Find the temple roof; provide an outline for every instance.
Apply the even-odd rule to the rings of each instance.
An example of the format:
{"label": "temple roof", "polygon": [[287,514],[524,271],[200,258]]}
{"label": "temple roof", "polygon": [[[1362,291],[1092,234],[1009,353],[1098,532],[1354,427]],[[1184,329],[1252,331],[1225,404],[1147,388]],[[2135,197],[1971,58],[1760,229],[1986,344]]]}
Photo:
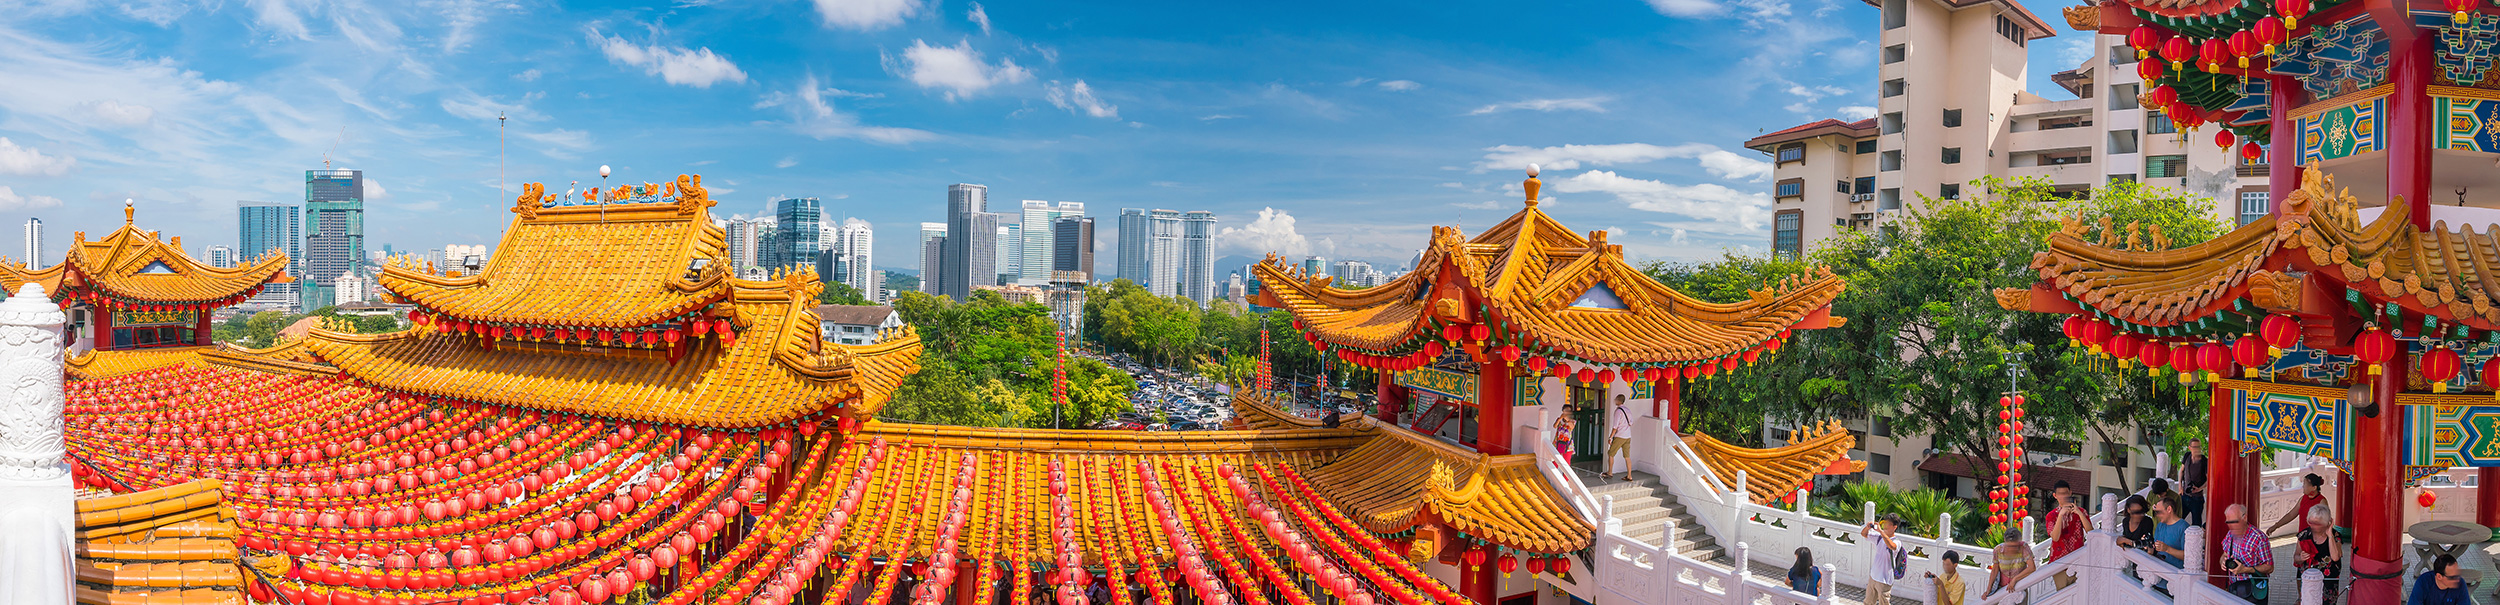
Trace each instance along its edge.
{"label": "temple roof", "polygon": [[287,283],[293,280],[285,272],[289,258],[274,250],[243,265],[231,268],[220,268],[197,261],[182,250],[179,237],[161,241],[159,233],[135,228],[135,210],[126,206],[126,224],[101,239],[90,241],[79,231],[61,262],[31,271],[24,262],[0,258],[0,286],[14,293],[22,283],[39,283],[56,301],[70,296],[65,290],[91,290],[121,301],[138,304],[201,304],[219,306],[241,301],[266,283]]}
{"label": "temple roof", "polygon": [[476,274],[457,277],[437,274],[417,260],[393,259],[376,278],[381,288],[428,311],[468,321],[502,324],[612,328],[644,327],[680,318],[726,296],[730,289],[724,230],[712,224],[708,211],[712,205],[697,176],[682,176],[663,193],[654,185],[605,204],[556,206],[538,184],[528,184],[512,210],[516,214],[492,256]]}
{"label": "temple roof", "polygon": [[1829,306],[1846,285],[1827,271],[1785,278],[1739,302],[1724,304],[1695,299],[1658,283],[1625,260],[1620,246],[1607,243],[1605,231],[1576,234],[1536,207],[1537,182],[1530,178],[1528,207],[1470,239],[1451,228],[1437,226],[1414,271],[1381,286],[1356,290],[1334,288],[1327,277],[1306,275],[1273,254],[1252,268],[1263,284],[1260,304],[1284,308],[1322,341],[1374,355],[1408,355],[1441,336],[1437,329],[1456,324],[1499,325],[1487,342],[1517,344],[1537,356],[1549,350],[1566,357],[1601,364],[1670,364],[1724,360],[1751,352],[1798,329],[1830,327],[1843,321],[1829,316]]}
{"label": "temple roof", "polygon": [[2157,231],[2127,226],[2123,233],[2105,220],[2096,226],[2071,217],[2030,265],[2042,278],[2033,288],[1998,290],[1999,303],[2009,309],[2049,312],[2083,312],[2139,332],[2165,336],[2252,332],[2257,318],[2271,312],[2325,315],[2351,312],[2340,294],[2331,301],[2309,300],[2302,295],[2310,289],[2351,290],[2356,296],[2481,330],[2500,329],[2500,311],[2492,303],[2500,294],[2500,240],[2466,223],[2453,228],[2439,220],[2426,230],[2414,227],[2410,205],[2401,202],[2365,210],[2323,170],[2303,169],[2303,186],[2285,199],[2279,216],[2261,217],[2211,241],[2175,248]]}
{"label": "temple roof", "polygon": [[1754,502],[1764,504],[1774,502],[1809,484],[1814,475],[1823,474],[1837,463],[1846,465],[1845,473],[1862,472],[1867,463],[1848,459],[1848,451],[1857,447],[1855,436],[1835,421],[1799,428],[1786,446],[1766,449],[1747,448],[1725,443],[1705,434],[1695,433],[1683,437],[1686,444],[1720,480],[1733,482],[1740,471],[1746,475],[1746,491]]}
{"label": "temple roof", "polygon": [[236,544],[235,510],[225,505],[222,482],[210,479],[132,493],[83,498],[75,501],[77,541],[75,573],[78,603],[162,603],[171,605],[206,604],[244,604],[245,561]]}

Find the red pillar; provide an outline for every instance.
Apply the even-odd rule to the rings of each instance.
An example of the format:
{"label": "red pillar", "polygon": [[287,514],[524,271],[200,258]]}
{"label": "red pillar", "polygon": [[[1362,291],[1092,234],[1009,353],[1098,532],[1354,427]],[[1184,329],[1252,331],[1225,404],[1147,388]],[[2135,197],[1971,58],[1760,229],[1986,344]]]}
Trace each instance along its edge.
{"label": "red pillar", "polygon": [[1396,424],[1399,413],[1404,410],[1407,400],[1407,395],[1404,387],[1395,384],[1394,374],[1387,372],[1378,372],[1378,382],[1376,388],[1377,407],[1374,415],[1378,420],[1392,424]]}
{"label": "red pillar", "polygon": [[[2223,557],[2222,540],[2228,530],[2223,523],[2225,509],[2233,503],[2244,505],[2248,511],[2247,520],[2255,521],[2260,474],[2257,455],[2242,455],[2237,437],[2237,404],[2230,391],[2217,383],[2211,387],[2209,406],[2208,462],[2205,507],[2207,569],[2219,569]],[[2221,585],[2223,577],[2210,578],[2217,586]]]}
{"label": "red pillar", "polygon": [[2500,482],[2500,467],[2483,467],[2477,469],[2478,479],[2477,486],[2477,511],[2476,524],[2488,526],[2500,526],[2500,486],[2495,486],[2494,482]]}
{"label": "red pillar", "polygon": [[2432,37],[2420,35],[2404,2],[2370,6],[2373,16],[2382,26],[2390,41],[2389,74],[2394,89],[2387,99],[2388,117],[2383,126],[2387,142],[2387,184],[2390,202],[2399,197],[2409,204],[2413,226],[2423,229],[2429,228],[2430,186],[2432,168],[2433,104],[2427,92],[2432,70],[2436,69]]}
{"label": "red pillar", "polygon": [[107,305],[98,305],[91,308],[90,314],[93,319],[93,332],[94,350],[106,350],[113,347],[112,332],[113,328],[112,319],[112,309]]}
{"label": "red pillar", "polygon": [[[2378,412],[2375,417],[2366,415],[2356,420],[2355,458],[2352,476],[2356,480],[2349,517],[2353,528],[2354,559],[2351,563],[2355,578],[2352,587],[2350,605],[2393,605],[2400,602],[2399,583],[2411,579],[2401,577],[2403,567],[2401,550],[2403,509],[2401,500],[2400,415],[2394,403],[2411,360],[2401,351],[2387,364],[2385,374],[2369,377]],[[2374,575],[2397,577],[2370,579]]]}
{"label": "red pillar", "polygon": [[952,589],[957,605],[983,605],[975,601],[976,594],[979,587],[979,565],[995,565],[994,561],[983,561],[976,563],[968,560],[958,562],[956,566],[956,574]]}
{"label": "red pillar", "polygon": [[210,312],[206,309],[202,309],[197,312],[192,344],[203,346],[211,344],[211,329]]}
{"label": "red pillar", "polygon": [[1513,433],[1512,410],[1515,397],[1512,378],[1513,369],[1509,365],[1500,363],[1481,363],[1475,404],[1478,410],[1476,439],[1479,452],[1495,455],[1505,455],[1511,453]]}
{"label": "red pillar", "polygon": [[2268,180],[2270,211],[2279,216],[2282,201],[2299,187],[2300,157],[2297,125],[2289,116],[2296,107],[2306,102],[2307,93],[2296,78],[2289,76],[2269,76],[2268,80],[2270,128],[2273,134],[2267,154],[2270,171]]}
{"label": "red pillar", "polygon": [[1679,378],[1671,378],[1653,386],[1653,395],[1657,397],[1653,403],[1653,415],[1663,420],[1671,431],[1680,432],[1680,400],[1681,382]]}
{"label": "red pillar", "polygon": [[1478,566],[1471,572],[1463,561],[1458,564],[1460,579],[1460,595],[1480,605],[1493,605],[1498,601],[1499,578],[1492,558],[1488,556],[1486,564]]}

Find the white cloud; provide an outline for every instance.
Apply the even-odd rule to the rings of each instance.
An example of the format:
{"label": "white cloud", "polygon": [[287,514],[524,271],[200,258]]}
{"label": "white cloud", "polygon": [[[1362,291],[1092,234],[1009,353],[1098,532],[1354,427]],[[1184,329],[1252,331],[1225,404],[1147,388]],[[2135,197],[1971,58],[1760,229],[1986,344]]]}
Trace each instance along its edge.
{"label": "white cloud", "polygon": [[21,147],[5,137],[0,137],[0,174],[24,176],[59,176],[66,173],[76,165],[76,159],[64,156],[48,156],[31,147]]}
{"label": "white cloud", "polygon": [[1705,170],[1714,176],[1732,180],[1762,181],[1770,175],[1772,167],[1768,162],[1703,143],[1663,146],[1639,143],[1592,145],[1567,145],[1548,147],[1533,147],[1502,145],[1485,149],[1488,153],[1471,170],[1478,173],[1494,170],[1518,170],[1533,162],[1548,170],[1571,170],[1589,166],[1608,166],[1643,163],[1670,158],[1694,159]]}
{"label": "white cloud", "polygon": [[978,25],[985,36],[992,34],[992,23],[983,6],[976,2],[971,4],[971,8],[967,14],[967,19]]}
{"label": "white cloud", "polygon": [[247,0],[246,4],[254,11],[256,20],[261,27],[274,31],[279,34],[303,40],[309,40],[309,30],[290,4],[289,0]]}
{"label": "white cloud", "polygon": [[559,128],[544,132],[515,132],[517,136],[537,143],[541,153],[557,159],[575,159],[579,157],[579,153],[590,149],[594,146],[587,132],[563,129]]}
{"label": "white cloud", "polygon": [[1714,224],[1721,233],[1753,232],[1762,229],[1768,218],[1771,199],[1768,193],[1741,191],[1712,183],[1681,185],[1621,176],[1612,171],[1593,170],[1554,182],[1556,191],[1571,193],[1590,192],[1611,194],[1631,208],[1677,215]]}
{"label": "white cloud", "polygon": [[110,125],[126,127],[135,127],[144,126],[151,122],[155,113],[153,109],[145,105],[127,104],[111,99],[94,102],[90,106],[96,117]]}
{"label": "white cloud", "polygon": [[0,186],[0,211],[13,211],[28,210],[57,207],[63,204],[60,199],[48,196],[36,195],[20,195],[7,186]]}
{"label": "white cloud", "polygon": [[539,79],[544,74],[540,69],[532,68],[516,74],[512,78],[524,82],[533,82]]}
{"label": "white cloud", "polygon": [[1244,116],[1225,114],[1215,114],[1200,117],[1200,121],[1216,121],[1240,118]]}
{"label": "white cloud", "polygon": [[900,67],[904,75],[915,84],[924,88],[941,88],[947,90],[946,98],[951,101],[970,97],[995,85],[1021,83],[1033,79],[1030,71],[1004,59],[997,65],[988,64],[965,40],[954,46],[930,46],[917,38],[911,47],[904,50],[899,66],[889,57],[889,68]]}
{"label": "white cloud", "polygon": [[917,15],[925,6],[920,0],[815,0],[814,3],[826,25],[864,31],[870,31],[900,24],[903,20]]}
{"label": "white cloud", "polygon": [[796,165],[800,162],[793,156],[785,157],[775,163],[775,168],[788,168]]}
{"label": "white cloud", "polygon": [[1877,113],[1877,108],[1870,106],[1842,106],[1837,111],[1842,119],[1853,121],[1862,120],[1874,117]]}
{"label": "white cloud", "polygon": [[1071,85],[1063,86],[1055,80],[1046,84],[1046,98],[1054,106],[1074,112],[1079,111],[1096,118],[1118,119],[1118,107],[1101,102],[1086,82],[1079,80]]}
{"label": "white cloud", "polygon": [[1225,227],[1215,237],[1218,246],[1223,252],[1256,256],[1274,252],[1290,257],[1300,257],[1310,253],[1311,245],[1309,240],[1296,231],[1296,219],[1286,212],[1269,207],[1261,210],[1253,221],[1242,227]]}
{"label": "white cloud", "polygon": [[1263,100],[1280,105],[1297,108],[1326,119],[1335,120],[1342,120],[1347,116],[1345,111],[1333,103],[1281,83],[1271,83],[1262,90],[1260,95]]}
{"label": "white cloud", "polygon": [[601,47],[607,58],[616,63],[642,68],[647,74],[660,76],[669,84],[706,88],[718,82],[744,82],[748,76],[733,63],[707,48],[691,50],[681,47],[668,47],[655,44],[648,46],[635,44],[620,37],[607,37],[593,29],[588,32],[592,42]]}
{"label": "white cloud", "polygon": [[826,96],[841,96],[842,91],[820,87],[817,79],[811,74],[806,77],[796,91],[791,93],[776,92],[766,96],[756,104],[755,108],[782,107],[790,111],[792,130],[820,140],[834,138],[851,138],[883,143],[898,144],[934,138],[934,133],[915,129],[863,126],[855,115],[840,111],[826,101]]}
{"label": "white cloud", "polygon": [[1487,105],[1471,111],[1467,115],[1482,115],[1511,110],[1530,110],[1544,112],[1550,112],[1566,110],[1583,111],[1602,113],[1606,111],[1603,104],[1612,101],[1610,96],[1559,99],[1534,99],[1516,102]]}
{"label": "white cloud", "polygon": [[365,194],[365,199],[373,201],[379,201],[388,199],[391,195],[381,184],[379,180],[368,177],[364,181]]}
{"label": "white cloud", "polygon": [[1718,4],[1709,0],[1648,0],[1648,4],[1656,11],[1663,15],[1678,17],[1699,17],[1708,16],[1718,13],[1722,7]]}
{"label": "white cloud", "polygon": [[1789,16],[1790,6],[1785,0],[1731,0],[1725,4],[1712,0],[1646,0],[1657,13],[1670,17],[1693,18],[1735,16],[1751,22],[1757,22]]}
{"label": "white cloud", "polygon": [[438,103],[445,112],[454,116],[476,121],[493,120],[499,116],[528,121],[542,121],[547,117],[531,109],[526,103],[526,99],[520,103],[508,103],[479,95],[467,90],[461,90],[456,92],[446,93]]}
{"label": "white cloud", "polygon": [[1383,90],[1404,92],[1418,89],[1423,86],[1416,82],[1409,80],[1391,80],[1380,82],[1377,86]]}

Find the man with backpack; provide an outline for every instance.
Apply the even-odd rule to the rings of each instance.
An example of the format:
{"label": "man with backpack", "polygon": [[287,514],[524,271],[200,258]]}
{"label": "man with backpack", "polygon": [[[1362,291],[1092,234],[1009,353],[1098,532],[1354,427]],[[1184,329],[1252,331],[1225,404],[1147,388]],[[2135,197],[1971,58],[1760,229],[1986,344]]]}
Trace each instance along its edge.
{"label": "man with backpack", "polygon": [[1874,522],[1861,527],[1861,537],[1872,542],[1876,555],[1870,562],[1864,602],[1870,604],[1889,604],[1892,587],[1901,580],[1906,571],[1907,561],[1907,549],[1901,545],[1896,536],[1901,520],[1898,515],[1887,513]]}

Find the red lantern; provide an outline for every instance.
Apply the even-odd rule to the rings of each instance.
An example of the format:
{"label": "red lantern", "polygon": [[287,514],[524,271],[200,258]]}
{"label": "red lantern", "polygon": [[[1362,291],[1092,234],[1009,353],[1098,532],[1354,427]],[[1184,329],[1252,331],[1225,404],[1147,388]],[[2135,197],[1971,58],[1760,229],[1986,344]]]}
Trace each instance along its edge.
{"label": "red lantern", "polygon": [[1481,546],[1468,549],[1462,556],[1465,562],[1469,565],[1470,571],[1474,571],[1480,568],[1487,558],[1487,554]]}
{"label": "red lantern", "polygon": [[2167,345],[2156,342],[2148,342],[2138,348],[2137,355],[2147,369],[2147,376],[2158,376],[2162,366],[2167,362],[2173,350]]}
{"label": "red lantern", "polygon": [[2420,506],[2426,509],[2434,507],[2438,498],[2434,492],[2425,489],[2420,491],[2417,497],[2417,501]]}
{"label": "red lantern", "polygon": [[1518,557],[1512,556],[1505,556],[1498,559],[1497,568],[1506,576],[1513,574],[1519,566],[1519,562]]}
{"label": "red lantern", "polygon": [[2137,70],[2140,78],[2149,83],[2158,83],[2167,72],[2165,64],[2159,61],[2149,60],[2139,60]]}
{"label": "red lantern", "polygon": [[2284,27],[2288,37],[2290,32],[2295,32],[2298,28],[2298,19],[2310,12],[2310,0],[2276,0],[2276,6],[2278,13],[2284,17]]}
{"label": "red lantern", "polygon": [[[2236,138],[2233,132],[2226,128],[2221,129],[2217,129],[2213,139],[2218,148],[2226,150],[2230,149],[2236,142]],[[2244,57],[2240,60],[2245,61]]]}
{"label": "red lantern", "polygon": [[1527,560],[1526,564],[1531,574],[1540,574],[1545,572],[1547,567],[1545,559],[1541,557],[1532,557]]}
{"label": "red lantern", "polygon": [[2353,356],[2367,364],[2370,375],[2379,375],[2383,373],[2382,365],[2394,358],[2400,345],[2390,333],[2373,326],[2354,338]]}
{"label": "red lantern", "polygon": [[2103,344],[2112,334],[2114,330],[2108,323],[2095,320],[2090,320],[2082,328],[2082,340],[2089,348],[2090,352],[2097,354],[2103,353]]}
{"label": "red lantern", "polygon": [[2270,346],[2269,355],[2275,357],[2281,357],[2281,349],[2290,348],[2298,344],[2302,335],[2302,328],[2298,319],[2290,316],[2277,314],[2268,316],[2259,323],[2259,335]]}
{"label": "red lantern", "polygon": [[2195,59],[2196,46],[2184,36],[2177,36],[2166,40],[2161,47],[2161,56],[2168,61],[2172,70],[2184,69],[2186,64]]}
{"label": "red lantern", "polygon": [[2120,361],[2122,366],[2137,355],[2142,340],[2130,333],[2121,333],[2110,338],[2104,346],[2106,353],[2110,356]]}
{"label": "red lantern", "polygon": [[2460,27],[2469,23],[2473,10],[2485,0],[2445,0],[2444,4],[2449,11],[2453,13],[2453,22]]}
{"label": "red lantern", "polygon": [[2220,73],[2223,63],[2231,54],[2227,43],[2221,38],[2205,39],[2198,47],[2198,53],[2203,61],[2205,70],[2210,73]]}
{"label": "red lantern", "polygon": [[2266,352],[2266,344],[2259,338],[2252,335],[2243,335],[2232,342],[2231,349],[2232,356],[2237,363],[2245,368],[2244,377],[2255,378],[2259,376],[2259,368],[2270,366],[2270,359]]}
{"label": "red lantern", "polygon": [[2147,92],[2148,97],[2146,100],[2152,105],[2163,108],[2167,108],[2177,103],[2178,99],[2177,89],[2165,84],[2156,86]]}
{"label": "red lantern", "polygon": [[2275,55],[2276,44],[2285,38],[2282,22],[2273,16],[2265,16],[2256,21],[2252,30],[2265,55],[2270,56]]}
{"label": "red lantern", "polygon": [[2078,343],[2082,332],[2082,327],[2086,320],[2081,315],[2073,315],[2062,320],[2060,326],[2061,334],[2069,340],[2070,346]]}
{"label": "red lantern", "polygon": [[2420,359],[2420,371],[2425,380],[2431,382],[2434,392],[2443,393],[2447,391],[2447,382],[2457,376],[2461,369],[2461,358],[2455,351],[2444,345],[2431,347]]}
{"label": "red lantern", "polygon": [[[2127,38],[2129,46],[2134,49],[2139,61],[2148,58],[2151,52],[2162,43],[2162,33],[2148,25],[2139,25],[2130,31]],[[2156,78],[2145,78],[2149,80]]]}
{"label": "red lantern", "polygon": [[2245,69],[2250,67],[2250,58],[2258,54],[2259,48],[2255,34],[2246,30],[2242,30],[2231,35],[2228,40],[2229,50],[2237,59],[2236,63],[2237,67]]}
{"label": "red lantern", "polygon": [[2218,376],[2227,373],[2231,366],[2232,357],[2228,348],[2219,344],[2207,343],[2196,348],[2196,362],[2199,368]]}
{"label": "red lantern", "polygon": [[2249,163],[2257,163],[2262,157],[2265,151],[2263,147],[2255,142],[2247,142],[2242,144],[2240,151],[2240,155]]}
{"label": "red lantern", "polygon": [[1563,574],[1568,573],[1570,567],[1567,557],[1555,556],[1548,565],[1549,570],[1556,574]]}

